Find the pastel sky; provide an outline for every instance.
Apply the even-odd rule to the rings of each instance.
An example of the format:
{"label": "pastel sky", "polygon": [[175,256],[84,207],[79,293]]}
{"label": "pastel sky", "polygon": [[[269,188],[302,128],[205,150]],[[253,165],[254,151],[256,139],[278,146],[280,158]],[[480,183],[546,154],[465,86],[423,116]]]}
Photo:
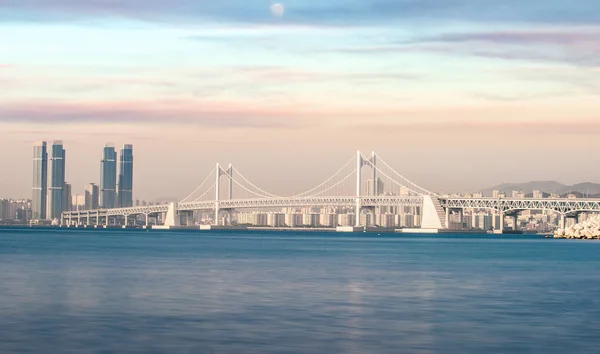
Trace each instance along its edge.
{"label": "pastel sky", "polygon": [[600,180],[600,0],[281,0],[286,13],[276,17],[269,8],[275,3],[265,0],[0,0],[0,197],[30,197],[31,180],[31,145],[36,140],[63,140],[68,153],[67,176],[75,192],[81,192],[87,182],[99,182],[99,159],[105,142],[135,144],[135,198],[183,197],[200,183],[217,162],[236,164],[253,182],[278,194],[299,192],[330,176],[358,150],[376,151],[405,176],[430,190],[465,192],[508,181],[557,180],[566,183]]}

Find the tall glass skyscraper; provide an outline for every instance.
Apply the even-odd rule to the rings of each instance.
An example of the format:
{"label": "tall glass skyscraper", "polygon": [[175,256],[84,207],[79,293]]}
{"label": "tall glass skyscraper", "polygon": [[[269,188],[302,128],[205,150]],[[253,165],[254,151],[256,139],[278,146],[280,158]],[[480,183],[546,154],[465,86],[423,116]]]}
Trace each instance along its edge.
{"label": "tall glass skyscraper", "polygon": [[47,149],[47,143],[44,141],[36,143],[33,148],[33,175],[32,198],[32,220],[41,220],[46,219],[47,215],[46,211],[47,209],[47,164],[48,160]]}
{"label": "tall glass skyscraper", "polygon": [[133,206],[133,146],[130,144],[125,144],[120,153],[120,167],[118,187],[118,191],[119,207],[129,207]]}
{"label": "tall glass skyscraper", "polygon": [[54,141],[51,149],[50,156],[48,176],[49,176],[48,203],[47,217],[50,219],[60,219],[61,215],[65,208],[64,203],[65,198],[64,195],[65,192],[66,152],[63,147],[62,141]]}
{"label": "tall glass skyscraper", "polygon": [[100,192],[99,203],[101,208],[105,209],[108,208],[116,208],[117,176],[117,154],[114,146],[107,144],[104,148],[101,163]]}

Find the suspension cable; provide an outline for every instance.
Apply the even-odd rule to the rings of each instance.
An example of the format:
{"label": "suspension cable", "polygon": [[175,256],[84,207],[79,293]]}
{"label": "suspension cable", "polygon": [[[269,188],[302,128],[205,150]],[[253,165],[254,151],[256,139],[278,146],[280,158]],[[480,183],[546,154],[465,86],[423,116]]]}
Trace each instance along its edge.
{"label": "suspension cable", "polygon": [[[324,185],[329,182],[345,169],[347,166],[355,160],[355,157],[353,157],[341,168],[333,175],[328,179],[317,186],[309,190],[299,194],[292,196],[293,197],[300,197],[308,194],[323,186]],[[352,173],[356,172],[354,170]]]}
{"label": "suspension cable", "polygon": [[354,175],[356,171],[355,170],[351,172],[345,177],[330,187],[318,193],[311,195],[305,198],[307,198],[319,196],[328,191],[336,187],[347,180],[349,178]]}
{"label": "suspension cable", "polygon": [[208,194],[208,193],[213,191],[213,187],[214,189],[216,185],[216,183],[212,183],[214,184],[210,187],[209,188],[206,192],[199,197],[194,200],[194,202],[200,201],[200,199],[201,199]]}
{"label": "suspension cable", "polygon": [[185,202],[194,195],[197,191],[201,189],[206,182],[210,179],[215,171],[214,167],[213,169],[202,183],[189,195],[185,198],[180,201],[181,202]]}
{"label": "suspension cable", "polygon": [[[263,190],[255,185],[247,179],[244,176],[244,175],[239,172],[239,170],[233,166],[232,166],[234,171],[247,183],[252,187],[264,194],[263,197],[268,197],[281,198],[281,197],[268,192]],[[226,172],[226,176],[227,175],[235,182],[236,182],[235,178],[234,178]],[[238,183],[237,184],[239,185],[249,191],[249,190],[244,187]],[[255,192],[251,192],[257,195],[259,195],[259,194]]]}
{"label": "suspension cable", "polygon": [[[401,178],[417,190],[413,190],[412,188],[408,188],[419,194],[433,195],[437,195],[436,194],[429,191],[412,182],[397,172],[382,159],[377,155],[376,154],[378,162],[380,161],[388,168],[399,177]],[[379,167],[375,166],[376,169],[384,174]],[[386,175],[389,178],[398,184],[395,180],[390,177]],[[403,186],[407,188],[409,187],[407,186]],[[419,190],[421,191],[416,191]]]}

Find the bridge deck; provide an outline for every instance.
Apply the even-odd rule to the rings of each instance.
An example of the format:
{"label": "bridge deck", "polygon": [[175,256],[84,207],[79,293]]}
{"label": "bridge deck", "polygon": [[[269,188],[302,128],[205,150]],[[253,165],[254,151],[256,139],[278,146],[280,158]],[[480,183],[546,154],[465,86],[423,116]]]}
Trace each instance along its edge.
{"label": "bridge deck", "polygon": [[[485,198],[438,197],[442,206],[447,209],[488,209],[503,212],[526,210],[549,210],[564,214],[587,211],[594,212],[600,212],[600,199],[571,199],[563,198],[549,199]],[[293,207],[325,207],[329,206],[346,207],[354,206],[357,200],[355,196],[340,197],[283,198],[239,199],[212,201],[185,202],[177,205],[177,211],[212,210],[217,206],[221,209],[262,209]],[[121,216],[164,213],[168,211],[169,204],[142,206],[135,207],[63,212],[63,218],[94,217]],[[423,196],[375,196],[377,197],[359,197],[361,207],[394,206],[421,206],[423,202]]]}

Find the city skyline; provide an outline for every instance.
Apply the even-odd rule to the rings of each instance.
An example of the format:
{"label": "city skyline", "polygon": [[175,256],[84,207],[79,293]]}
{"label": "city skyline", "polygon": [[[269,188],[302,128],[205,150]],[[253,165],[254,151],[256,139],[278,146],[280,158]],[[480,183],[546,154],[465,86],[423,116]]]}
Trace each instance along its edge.
{"label": "city skyline", "polygon": [[[95,185],[98,189],[98,206],[103,207],[102,200],[108,198],[109,202],[106,207],[111,208],[121,206],[121,199],[119,195],[120,187],[118,181],[122,179],[123,164],[122,159],[124,150],[129,150],[129,164],[133,166],[133,144],[123,144],[123,148],[117,153],[113,143],[106,143],[99,156],[100,168],[95,172],[99,172],[99,178],[92,178],[87,182],[80,185],[76,183],[72,183],[64,171],[65,187],[71,188],[75,184],[72,195],[83,196],[90,185]],[[545,193],[554,193],[557,185],[568,189],[568,184],[562,185],[561,181],[539,180],[535,181],[518,182],[510,181],[498,182],[494,185],[489,185],[482,187],[451,191],[433,191],[437,193],[462,194],[482,194],[486,196],[491,196],[491,189],[511,189],[504,194],[509,195],[513,192],[522,192],[523,188],[518,186],[534,184],[549,185],[553,187],[537,187]],[[43,159],[39,158],[44,150],[41,144],[48,144],[44,141],[33,142],[33,180],[30,184],[28,194],[22,196],[0,195],[0,197],[15,199],[30,199],[33,203],[32,212],[35,212],[36,189],[40,189],[39,184],[38,171],[43,171],[42,166]],[[154,198],[128,192],[127,200],[131,199],[127,205],[132,206],[134,201],[161,201],[182,198],[182,195],[162,195]],[[48,173],[46,185],[47,194],[49,195],[51,181],[50,177],[52,156],[52,144],[46,153],[46,169]],[[600,184],[592,181],[585,181],[578,183],[574,183],[573,186],[591,184],[591,190],[581,190],[582,195],[588,193],[596,194],[595,187]],[[73,164],[74,170],[78,170],[80,162],[88,162],[92,160],[86,155],[87,160],[81,161],[72,161],[68,164],[61,165],[61,169],[66,169],[68,165]],[[372,179],[367,179],[362,188],[368,195],[372,192]],[[128,175],[130,186],[135,185],[133,169],[128,169]],[[103,181],[108,181],[109,185],[105,194],[102,189]],[[306,184],[306,180],[298,179],[299,183],[309,188],[314,186]],[[64,149],[58,159],[65,159],[66,149]],[[52,143],[62,146],[63,140],[57,140]],[[50,202],[45,202],[45,210],[50,210]],[[185,195],[191,190],[181,189]],[[62,204],[67,203],[63,195]],[[298,190],[300,188],[294,185],[294,189]],[[334,172],[331,168],[329,172]],[[378,178],[378,183],[382,182]],[[50,197],[45,197],[49,201]]]}
{"label": "city skyline", "polygon": [[[79,210],[83,207],[87,210],[102,208],[129,207],[133,206],[133,179],[134,171],[133,158],[133,144],[123,144],[118,161],[115,147],[108,142],[103,148],[100,163],[99,184],[94,182],[87,183],[83,189],[83,193],[73,193],[72,183],[67,182],[67,166],[66,151],[62,140],[54,140],[48,153],[47,141],[41,141],[33,143],[33,174],[31,192],[31,219],[36,220],[47,220],[60,219],[63,211]],[[78,166],[74,163],[73,170],[78,170]],[[119,168],[117,171],[117,163],[119,163]]]}
{"label": "city skyline", "polygon": [[77,190],[98,179],[96,149],[107,141],[124,141],[136,145],[136,194],[145,199],[185,196],[216,162],[237,164],[260,186],[270,186],[276,194],[292,194],[318,183],[356,150],[379,151],[408,178],[419,181],[430,190],[455,192],[474,191],[507,181],[554,180],[569,184],[598,181],[600,168],[592,148],[583,150],[573,143],[600,139],[600,108],[597,103],[600,92],[599,2],[579,0],[575,3],[562,0],[529,3],[513,0],[496,3],[471,0],[377,1],[356,0],[345,2],[327,0],[320,2],[282,1],[278,11],[272,11],[273,3],[230,0],[215,3],[189,0],[102,2],[63,0],[11,0],[0,3],[0,27],[12,37],[2,48],[0,82],[9,89],[0,99],[0,128],[5,133],[0,148],[0,173],[0,195],[14,198],[30,196],[31,143],[51,136],[63,139],[69,146],[69,159],[79,167],[69,171],[68,182]]}

